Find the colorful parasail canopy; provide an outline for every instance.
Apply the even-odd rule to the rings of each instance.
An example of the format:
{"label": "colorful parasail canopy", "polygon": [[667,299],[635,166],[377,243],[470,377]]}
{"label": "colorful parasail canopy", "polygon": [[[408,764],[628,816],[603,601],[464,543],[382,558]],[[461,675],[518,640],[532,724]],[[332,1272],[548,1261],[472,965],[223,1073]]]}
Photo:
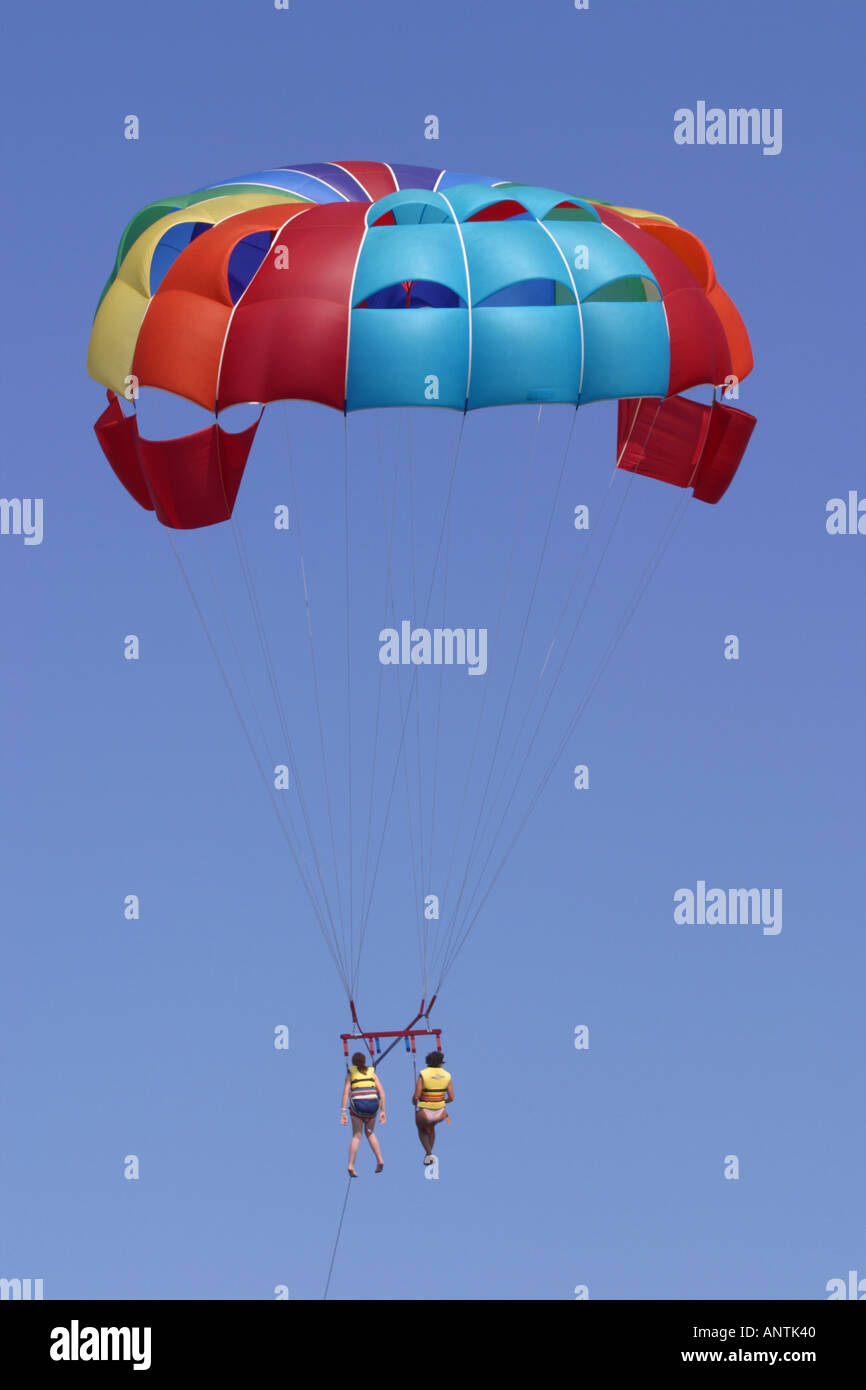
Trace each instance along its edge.
{"label": "colorful parasail canopy", "polygon": [[679,395],[688,388],[742,381],[753,365],[748,335],[738,311],[718,282],[702,241],[663,216],[550,189],[405,164],[347,161],[266,170],[148,205],[127,226],[92,326],[87,371],[109,389],[109,404],[96,425],[97,436],[115,472],[131,494],[168,526],[195,529],[230,517],[257,425],[233,434],[217,424],[178,440],[146,441],[116,399],[140,386],[160,388],[215,412],[237,404],[300,399],[346,411],[389,406],[441,406],[464,411],[495,405],[619,400],[617,464],[692,490],[699,499],[715,503],[730,484],[754,426],[754,417],[716,400],[710,407]]}

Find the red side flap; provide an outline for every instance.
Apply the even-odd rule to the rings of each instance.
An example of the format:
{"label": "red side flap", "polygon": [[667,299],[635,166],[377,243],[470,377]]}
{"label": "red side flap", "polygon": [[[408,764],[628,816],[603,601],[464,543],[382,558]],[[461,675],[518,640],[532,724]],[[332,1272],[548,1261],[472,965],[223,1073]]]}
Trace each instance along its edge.
{"label": "red side flap", "polygon": [[696,498],[709,503],[717,503],[732,481],[756,422],[755,417],[718,402],[711,406],[679,396],[662,399],[621,400],[618,404],[617,466],[681,487],[692,487]]}
{"label": "red side flap", "polygon": [[107,394],[109,404],[95,424],[94,429],[105,456],[118,479],[137,502],[143,507],[152,511],[154,506],[140,462],[137,449],[138,441],[137,421],[135,415],[125,416],[115,393],[110,390]]}
{"label": "red side flap", "polygon": [[187,436],[169,440],[155,441],[139,439],[138,449],[158,518],[164,525],[177,529],[194,529],[227,520],[231,515],[248,456],[258,425],[258,421],[240,433],[230,433],[215,425]]}
{"label": "red side flap", "polygon": [[736,472],[757,422],[753,415],[716,401],[713,406],[708,436],[700,466],[694,485],[694,498],[710,503],[715,503],[723,496]]}
{"label": "red side flap", "polygon": [[114,392],[108,392],[109,405],[95,424],[95,432],[105,455],[118,478],[141,506],[155,512],[161,524],[177,529],[194,529],[227,520],[231,516],[242,476],[259,421],[239,433],[230,433],[215,424],[191,435],[159,441],[139,437],[136,415],[125,416]]}
{"label": "red side flap", "polygon": [[710,407],[679,396],[662,399],[649,398],[619,401],[617,457],[619,467],[640,473],[677,486],[685,487],[690,485],[704,442],[709,421]]}

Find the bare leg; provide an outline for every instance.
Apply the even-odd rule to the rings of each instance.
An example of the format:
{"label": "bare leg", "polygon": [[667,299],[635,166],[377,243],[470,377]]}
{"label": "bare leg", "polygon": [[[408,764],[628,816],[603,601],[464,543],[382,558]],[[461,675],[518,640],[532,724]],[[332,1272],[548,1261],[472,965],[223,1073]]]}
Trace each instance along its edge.
{"label": "bare leg", "polygon": [[419,1139],[427,1155],[432,1154],[435,1137],[435,1128],[427,1121],[425,1112],[420,1109],[416,1110],[416,1122]]}
{"label": "bare leg", "polygon": [[383,1160],[379,1143],[374,1130],[375,1119],[365,1126],[366,1136],[375,1156],[377,1160],[377,1171],[381,1171],[383,1164]]}
{"label": "bare leg", "polygon": [[363,1121],[358,1117],[350,1113],[350,1117],[353,1131],[353,1135],[350,1144],[348,1167],[348,1172],[353,1176],[357,1176],[355,1169],[355,1161],[361,1140],[361,1136],[363,1127]]}

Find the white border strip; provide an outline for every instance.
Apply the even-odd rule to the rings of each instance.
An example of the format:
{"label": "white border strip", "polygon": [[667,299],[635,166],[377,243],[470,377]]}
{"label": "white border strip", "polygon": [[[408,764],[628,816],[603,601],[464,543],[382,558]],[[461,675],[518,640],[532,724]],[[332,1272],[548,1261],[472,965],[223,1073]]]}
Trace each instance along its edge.
{"label": "white border strip", "polygon": [[344,383],[344,401],[343,408],[345,416],[347,413],[347,402],[351,333],[351,326],[353,309],[354,287],[361,255],[369,228],[367,221],[367,216],[365,213],[363,233],[359,244],[350,284],[348,302],[346,352],[346,359]]}
{"label": "white border strip", "polygon": [[[274,235],[272,242],[255,273],[233,306],[226,328],[221,348],[216,380],[215,401],[215,416],[219,414],[219,394],[224,356],[228,338],[235,314],[246,294],[257,278],[262,268],[272,251],[276,241],[292,220],[311,210],[310,205],[299,209],[281,225]],[[254,402],[264,407],[265,402]]]}
{"label": "white border strip", "polygon": [[[292,166],[286,166],[284,172],[298,173],[302,177],[315,181],[330,189],[344,202],[351,202],[352,200],[348,198],[326,180],[322,177],[310,174],[306,170]],[[303,196],[301,193],[296,196]]]}
{"label": "white border strip", "polygon": [[372,203],[374,200],[368,189],[361,182],[359,178],[343,165],[335,161],[327,161],[333,167],[339,169],[347,175],[361,189],[368,201]]}
{"label": "white border strip", "polygon": [[580,371],[576,404],[579,404],[583,384],[585,355],[585,339],[581,305],[577,288],[568,259],[549,229],[540,218],[535,218],[536,222],[550,239],[560,256],[566,268],[575,298],[579,318],[580,334]]}
{"label": "white border strip", "polygon": [[471,381],[473,346],[472,305],[471,283],[467,255],[461,228],[454,209],[447,196],[443,193],[438,193],[450,210],[459,239],[463,259],[466,278],[468,325],[468,365],[466,389],[464,411],[468,407],[468,403]]}

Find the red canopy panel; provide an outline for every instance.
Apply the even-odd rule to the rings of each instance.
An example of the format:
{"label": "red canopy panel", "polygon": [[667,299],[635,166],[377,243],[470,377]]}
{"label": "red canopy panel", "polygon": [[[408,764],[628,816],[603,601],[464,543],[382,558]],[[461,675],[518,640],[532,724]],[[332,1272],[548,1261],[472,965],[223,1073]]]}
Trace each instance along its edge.
{"label": "red canopy panel", "polygon": [[710,503],[718,502],[732,482],[756,423],[754,416],[719,402],[707,405],[679,396],[662,399],[652,398],[618,401],[617,463],[619,467],[681,487],[691,487],[695,498]]}
{"label": "red canopy panel", "polygon": [[340,161],[339,166],[357,180],[367,192],[372,203],[399,190],[399,184],[388,166],[380,162],[366,161]]}
{"label": "red canopy panel", "polygon": [[[274,242],[268,256],[238,304],[227,333],[218,388],[220,408],[239,403],[299,399],[344,409],[351,288],[354,272],[364,234],[367,203],[339,203],[313,207],[288,223]],[[277,252],[287,252],[287,268],[283,268]]]}
{"label": "red canopy panel", "polygon": [[230,433],[215,424],[193,434],[170,440],[154,441],[139,437],[136,415],[124,416],[116,396],[109,392],[109,405],[96,423],[95,432],[105,455],[119,480],[141,506],[154,511],[162,524],[175,529],[194,529],[227,520],[231,516],[247,459],[259,422],[238,433]]}
{"label": "red canopy panel", "polygon": [[151,299],[139,331],[131,369],[141,385],[155,386],[193,401],[211,411],[216,409],[218,373],[226,335],[232,319],[233,303],[228,281],[230,258],[237,245],[253,233],[275,233],[293,218],[302,217],[309,205],[280,205],[250,210],[227,218],[194,239],[168,270]]}
{"label": "red canopy panel", "polygon": [[104,453],[115,474],[132,497],[145,509],[154,510],[154,505],[140,461],[137,448],[138,440],[137,421],[135,415],[125,416],[114,392],[109,390],[107,394],[109,404],[94,424],[94,430]]}
{"label": "red canopy panel", "polygon": [[622,237],[642,258],[654,276],[662,292],[670,339],[670,371],[667,395],[672,396],[685,389],[704,384],[720,386],[732,372],[731,351],[722,322],[695,271],[700,269],[696,250],[691,255],[691,266],[670,246],[648,231],[607,208],[598,207],[601,221]]}

